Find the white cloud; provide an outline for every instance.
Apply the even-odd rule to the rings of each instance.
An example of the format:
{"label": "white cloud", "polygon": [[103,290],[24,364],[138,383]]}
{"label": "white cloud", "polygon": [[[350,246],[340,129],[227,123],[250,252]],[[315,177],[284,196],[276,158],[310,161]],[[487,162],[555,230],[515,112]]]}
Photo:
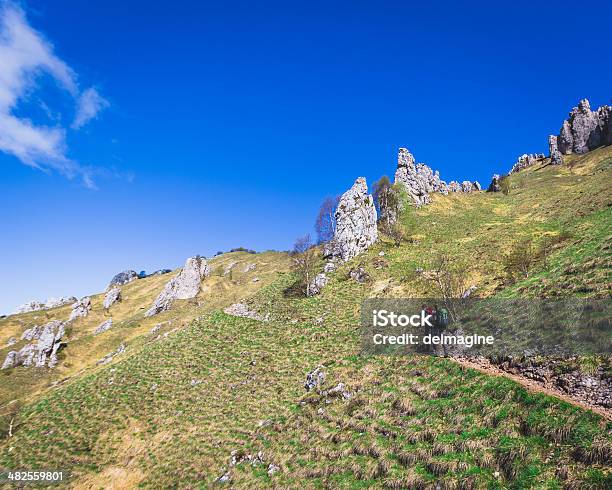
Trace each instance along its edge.
{"label": "white cloud", "polygon": [[101,111],[109,106],[109,102],[105,99],[93,88],[89,88],[83,92],[78,101],[77,114],[71,128],[79,129],[92,119],[96,118],[100,111]]}
{"label": "white cloud", "polygon": [[20,101],[24,99],[37,88],[37,80],[40,74],[47,73],[55,80],[61,89],[69,93],[76,101],[76,116],[72,128],[79,128],[95,117],[99,111],[108,106],[108,102],[93,88],[80,92],[75,72],[63,61],[55,55],[53,45],[29,25],[23,11],[12,2],[0,0],[0,151],[14,155],[25,165],[46,170],[56,170],[70,178],[80,174],[86,187],[95,187],[88,171],[67,156],[66,129],[60,126],[51,127],[42,125],[37,125],[29,119],[15,116],[14,111]]}

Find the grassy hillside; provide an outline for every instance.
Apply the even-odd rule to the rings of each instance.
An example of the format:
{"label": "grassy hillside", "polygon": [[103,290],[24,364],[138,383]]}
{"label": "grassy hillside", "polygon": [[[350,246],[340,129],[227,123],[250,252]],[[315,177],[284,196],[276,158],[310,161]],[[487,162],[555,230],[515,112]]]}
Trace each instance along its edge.
{"label": "grassy hillside", "polygon": [[[415,271],[428,268],[435,254],[451,255],[456,266],[464,268],[478,295],[549,296],[573,294],[610,297],[610,194],[612,147],[575,158],[574,167],[534,167],[511,177],[511,193],[436,196],[432,205],[408,213],[402,219],[410,240],[398,247],[384,237],[367,252],[339,268],[318,297],[300,298],[288,293],[295,280],[287,254],[225,254],[211,260],[214,274],[203,282],[204,289],[195,300],[182,302],[164,314],[145,320],[143,314],[170,276],[156,276],[124,286],[124,302],[111,312],[117,324],[108,332],[93,338],[92,331],[106,317],[101,309],[102,296],[95,296],[92,314],[71,326],[66,347],[55,370],[17,369],[1,371],[0,404],[6,426],[13,419],[13,436],[0,439],[0,468],[67,468],[74,474],[70,484],[77,488],[102,488],[113,478],[119,487],[206,488],[225,473],[235,488],[360,487],[411,488],[491,488],[610,488],[611,423],[600,416],[555,398],[531,392],[512,381],[466,369],[447,359],[418,357],[402,358],[360,356],[359,313],[361,300],[374,296],[424,296],[432,292]],[[503,257],[526,240],[547,251],[545,259],[535,260],[527,278],[507,280]],[[33,324],[52,318],[66,319],[68,308],[12,316],[0,321],[0,346]],[[327,373],[326,388],[344,383],[350,398],[304,393],[305,374],[320,364]],[[243,299],[255,310],[270,317],[266,323],[223,314],[222,307]],[[109,365],[97,366],[95,362],[123,342],[128,348]],[[371,277],[364,285],[349,279],[348,271],[362,265]],[[167,321],[159,335],[148,334],[153,325]],[[231,275],[223,273],[231,261],[239,261]],[[258,264],[252,272],[242,272],[250,262]]]}

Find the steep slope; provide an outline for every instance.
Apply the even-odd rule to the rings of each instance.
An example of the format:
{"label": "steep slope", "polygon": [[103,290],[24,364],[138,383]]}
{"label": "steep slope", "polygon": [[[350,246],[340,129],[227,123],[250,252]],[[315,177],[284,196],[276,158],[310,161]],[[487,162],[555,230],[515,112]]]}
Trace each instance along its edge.
{"label": "steep slope", "polygon": [[[542,165],[512,175],[510,193],[434,195],[431,205],[406,213],[402,221],[410,239],[398,247],[384,237],[365,253],[339,267],[319,296],[298,298],[288,293],[295,280],[286,254],[226,254],[210,261],[214,271],[196,300],[184,302],[155,318],[144,320],[142,315],[168,278],[147,278],[124,287],[126,298],[117,311],[117,326],[95,339],[90,333],[104,319],[97,296],[91,316],[76,322],[56,371],[17,369],[0,372],[5,426],[12,420],[12,434],[0,441],[0,467],[70,468],[74,487],[99,488],[112,477],[133,485],[157,488],[210,486],[221,477],[240,488],[355,487],[419,488],[437,483],[445,488],[610,487],[611,424],[597,415],[548,396],[530,393],[514,382],[465,369],[448,359],[420,358],[360,357],[359,312],[361,300],[374,296],[423,296],[432,292],[417,270],[427,270],[436,254],[448,254],[459,267],[467,267],[468,280],[480,295],[543,295],[576,294],[609,298],[611,147],[565,158],[575,160],[573,168]],[[547,246],[547,259],[533,262],[528,278],[508,282],[501,258],[526,239]],[[321,364],[328,377],[323,388],[345,385],[336,395],[304,394],[305,375]],[[2,341],[41,319],[34,313],[1,320]],[[269,322],[234,317],[221,312],[223,307],[243,299]],[[258,264],[256,270],[229,278],[222,273],[232,260]],[[102,367],[94,362],[125,341],[127,351]],[[351,279],[348,271],[362,266],[370,278],[362,284]],[[172,319],[159,337],[147,334],[154,324]],[[43,315],[67,317],[67,310],[60,309]],[[14,398],[24,405],[19,411],[10,409]]]}

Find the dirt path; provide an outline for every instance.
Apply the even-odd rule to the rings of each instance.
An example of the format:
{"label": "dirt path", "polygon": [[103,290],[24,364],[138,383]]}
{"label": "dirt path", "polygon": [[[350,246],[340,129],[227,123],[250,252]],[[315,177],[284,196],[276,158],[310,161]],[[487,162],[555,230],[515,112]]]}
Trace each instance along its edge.
{"label": "dirt path", "polygon": [[572,397],[566,393],[556,388],[544,386],[536,381],[508,372],[492,364],[487,359],[472,360],[453,358],[453,360],[463,366],[475,369],[486,374],[497,376],[503,376],[509,378],[525,387],[532,392],[537,392],[556,397],[571,404],[596,413],[607,419],[612,421],[612,410],[585,402]]}

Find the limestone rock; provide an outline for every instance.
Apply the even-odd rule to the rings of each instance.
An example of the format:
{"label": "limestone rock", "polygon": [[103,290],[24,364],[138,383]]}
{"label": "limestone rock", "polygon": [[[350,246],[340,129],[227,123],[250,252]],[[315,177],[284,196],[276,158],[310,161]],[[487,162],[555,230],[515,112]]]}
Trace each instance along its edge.
{"label": "limestone rock", "polygon": [[318,366],[316,369],[308,373],[306,377],[306,381],[304,385],[306,391],[311,391],[315,389],[320,389],[324,382],[327,374],[323,370],[323,366]]}
{"label": "limestone rock", "polygon": [[111,328],[112,328],[113,322],[111,317],[110,319],[106,320],[99,325],[94,331],[94,335],[98,335],[105,332]]}
{"label": "limestone rock", "polygon": [[608,145],[612,144],[612,123],[610,115],[612,112],[612,106],[606,105],[600,107],[597,111],[592,111],[588,99],[583,99],[579,101],[578,106],[573,108],[568,117],[563,123],[557,141],[558,150],[564,155],[572,153],[581,154],[585,153],[603,145]]}
{"label": "limestone rock", "polygon": [[45,309],[48,309],[63,306],[67,304],[73,303],[78,300],[74,297],[72,296],[70,297],[50,298],[46,301],[45,305]]}
{"label": "limestone rock", "polygon": [[19,365],[18,361],[19,357],[19,353],[16,351],[11,351],[9,352],[8,352],[7,356],[4,361],[1,368],[2,370],[11,368],[15,367]]}
{"label": "limestone rock", "polygon": [[313,279],[310,283],[309,288],[309,294],[310,296],[314,295],[319,294],[322,289],[327,285],[328,279],[325,273],[319,273]]}
{"label": "limestone rock", "polygon": [[108,290],[104,298],[103,303],[103,307],[108,310],[112,305],[121,300],[121,289],[115,286]]}
{"label": "limestone rock", "polygon": [[235,261],[231,261],[231,262],[227,264],[224,268],[223,276],[224,275],[228,275],[237,264],[237,262]]}
{"label": "limestone rock", "polygon": [[91,309],[91,301],[89,297],[85,297],[73,304],[71,313],[68,321],[72,321],[82,317],[86,317]]}
{"label": "limestone rock", "polygon": [[36,311],[44,309],[44,303],[33,300],[29,302],[22,305],[18,306],[14,313],[15,314],[25,313],[33,311]]}
{"label": "limestone rock", "polygon": [[24,331],[21,337],[21,340],[25,340],[30,341],[39,339],[42,333],[44,326],[34,326]]}
{"label": "limestone rock", "polygon": [[422,163],[416,164],[414,156],[405,148],[400,148],[398,154],[398,162],[395,177],[395,183],[399,182],[403,184],[408,194],[417,206],[421,206],[430,203],[429,193],[436,192],[448,193],[447,184],[440,180],[439,172],[435,172],[428,166]]}
{"label": "limestone rock", "polygon": [[36,311],[53,308],[65,305],[76,301],[76,297],[62,297],[58,298],[48,298],[45,303],[33,300],[20,306],[16,309],[14,314],[27,313],[27,312]]}
{"label": "limestone rock", "polygon": [[151,308],[145,314],[147,317],[155,315],[170,308],[173,302],[177,299],[188,299],[193,298],[199,293],[201,280],[210,274],[210,268],[205,258],[198,256],[187,259],[185,265],[181,271],[165,285],[164,289],[157,298]]}
{"label": "limestone rock", "polygon": [[524,154],[519,156],[509,173],[512,174],[531,166],[545,158],[545,154]]}
{"label": "limestone rock", "polygon": [[558,147],[558,137],[550,134],[549,139],[549,155],[551,162],[551,164],[555,165],[559,165],[563,163],[563,157]]}
{"label": "limestone rock", "polygon": [[448,185],[448,191],[451,192],[461,192],[461,185],[456,181],[450,181]]}
{"label": "limestone rock", "polygon": [[395,175],[395,183],[402,183],[415,205],[418,207],[425,205],[431,202],[430,193],[439,193],[446,195],[452,192],[462,192],[469,193],[482,190],[479,182],[473,182],[465,181],[461,184],[455,181],[447,183],[441,179],[438,171],[433,171],[430,167],[423,163],[415,164],[415,157],[405,148],[400,148],[398,155],[398,163]]}
{"label": "limestone rock", "polygon": [[224,309],[224,312],[229,315],[261,321],[268,321],[268,317],[266,315],[265,317],[250,309],[246,304],[242,303],[236,303]]}
{"label": "limestone rock", "polygon": [[337,267],[335,262],[331,261],[329,262],[327,262],[324,267],[324,272],[327,273],[331,273],[335,271]]}
{"label": "limestone rock", "polygon": [[372,196],[368,194],[368,190],[365,178],[359,177],[351,188],[341,196],[335,213],[336,227],[333,239],[326,244],[324,252],[327,257],[337,257],[343,260],[347,261],[368,249],[378,239],[377,220],[377,215]]}
{"label": "limestone rock", "polygon": [[14,337],[10,337],[12,338],[9,338],[6,345],[9,346],[11,346],[17,343],[17,339]]}
{"label": "limestone rock", "polygon": [[139,275],[135,271],[131,270],[126,270],[115,275],[110,282],[109,287],[114,286],[120,286],[126,284],[135,280],[139,278]]}
{"label": "limestone rock", "polygon": [[9,352],[2,366],[2,369],[12,368],[21,365],[28,367],[33,364],[37,367],[42,367],[47,366],[51,368],[55,366],[57,362],[57,353],[61,346],[61,340],[65,332],[64,322],[54,320],[41,327],[37,327],[33,334],[28,337],[39,341],[35,344],[28,344],[18,351],[13,351]]}

